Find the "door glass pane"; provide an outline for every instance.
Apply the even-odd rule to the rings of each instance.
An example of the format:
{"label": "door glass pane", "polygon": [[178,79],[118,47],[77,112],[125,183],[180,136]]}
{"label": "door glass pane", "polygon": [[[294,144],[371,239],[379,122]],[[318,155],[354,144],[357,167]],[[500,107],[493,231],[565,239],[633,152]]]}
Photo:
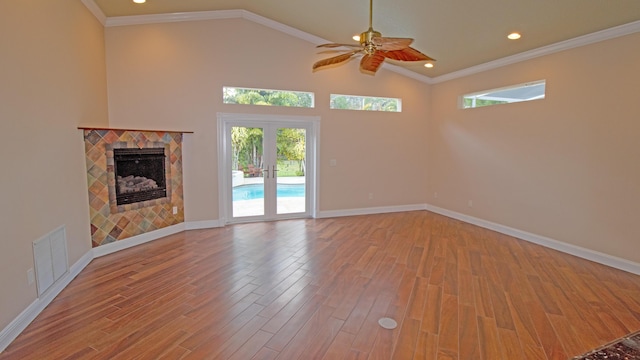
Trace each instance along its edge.
{"label": "door glass pane", "polygon": [[264,132],[262,128],[237,127],[231,127],[232,162],[232,187],[233,217],[262,216],[265,214],[264,198],[264,180],[262,168],[263,162],[263,148]]}
{"label": "door glass pane", "polygon": [[276,170],[275,175],[277,180],[276,191],[277,214],[301,213],[306,211],[306,188],[305,176],[306,170],[306,133],[305,129],[293,128],[278,128],[276,138]]}

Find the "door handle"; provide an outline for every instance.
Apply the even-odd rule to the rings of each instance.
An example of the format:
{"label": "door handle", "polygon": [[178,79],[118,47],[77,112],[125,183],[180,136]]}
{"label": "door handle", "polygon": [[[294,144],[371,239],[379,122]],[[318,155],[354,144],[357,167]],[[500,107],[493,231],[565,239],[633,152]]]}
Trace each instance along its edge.
{"label": "door handle", "polygon": [[268,166],[266,169],[263,169],[261,170],[267,174],[263,177],[268,178],[269,178],[269,171]]}
{"label": "door handle", "polygon": [[275,165],[272,165],[272,176],[275,178],[277,174],[275,174],[279,171],[278,170]]}

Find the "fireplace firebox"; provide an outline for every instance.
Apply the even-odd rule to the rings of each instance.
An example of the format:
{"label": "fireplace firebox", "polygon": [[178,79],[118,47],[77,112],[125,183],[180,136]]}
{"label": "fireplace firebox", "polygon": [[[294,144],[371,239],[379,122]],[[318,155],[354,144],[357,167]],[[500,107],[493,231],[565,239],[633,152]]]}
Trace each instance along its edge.
{"label": "fireplace firebox", "polygon": [[114,153],[114,164],[116,199],[117,205],[129,204],[167,197],[165,155],[164,148],[122,148],[120,149],[113,149]]}

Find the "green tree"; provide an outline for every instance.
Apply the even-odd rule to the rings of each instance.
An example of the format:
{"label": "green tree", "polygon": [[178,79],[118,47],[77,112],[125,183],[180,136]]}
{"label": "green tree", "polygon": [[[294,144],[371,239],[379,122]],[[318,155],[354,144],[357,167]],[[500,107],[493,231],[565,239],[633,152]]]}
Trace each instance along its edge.
{"label": "green tree", "polygon": [[397,102],[395,99],[383,98],[379,98],[365,98],[363,110],[386,111],[391,112],[397,112]]}
{"label": "green tree", "polygon": [[304,176],[305,170],[305,164],[304,162],[306,154],[306,133],[305,129],[286,128],[282,128],[278,130],[276,142],[278,160],[294,160],[298,162],[299,173]]}
{"label": "green tree", "polygon": [[361,97],[353,96],[340,95],[334,96],[331,100],[331,108],[336,109],[355,110],[359,110],[363,109],[363,102]]}
{"label": "green tree", "polygon": [[226,87],[223,90],[223,102],[227,104],[238,104],[261,105],[274,106],[297,107],[305,107],[309,108],[313,106],[313,98],[311,93],[288,91],[273,90],[253,89],[249,89]]}
{"label": "green tree", "polygon": [[232,165],[234,169],[238,169],[240,164],[245,167],[251,164],[257,167],[262,167],[263,149],[263,130],[260,128],[232,127],[231,131],[232,151]]}
{"label": "green tree", "polygon": [[240,161],[240,155],[242,151],[246,148],[248,135],[247,132],[247,128],[243,127],[231,127],[232,163],[232,169],[239,169]]}
{"label": "green tree", "polygon": [[249,164],[252,164],[257,167],[262,168],[263,164],[262,157],[263,159],[263,138],[264,136],[262,128],[249,128],[249,133],[248,140],[251,151],[250,156],[250,160]]}
{"label": "green tree", "polygon": [[368,97],[360,96],[334,95],[331,99],[331,108],[334,109],[360,110],[398,112],[398,100],[391,98]]}
{"label": "green tree", "polygon": [[259,92],[254,90],[250,90],[239,94],[236,99],[238,104],[242,104],[263,105],[270,105],[265,99],[263,95]]}

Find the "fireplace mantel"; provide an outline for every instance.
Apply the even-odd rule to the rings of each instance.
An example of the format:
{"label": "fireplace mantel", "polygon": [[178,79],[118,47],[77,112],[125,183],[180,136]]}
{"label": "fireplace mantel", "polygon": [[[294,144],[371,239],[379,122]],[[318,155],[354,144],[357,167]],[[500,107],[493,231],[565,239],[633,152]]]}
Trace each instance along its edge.
{"label": "fireplace mantel", "polygon": [[145,132],[164,132],[177,133],[190,134],[195,133],[192,131],[169,130],[154,129],[156,130],[146,129],[138,129],[116,128],[106,127],[84,126],[78,126],[77,128],[81,130],[101,130],[118,131],[122,131]]}

